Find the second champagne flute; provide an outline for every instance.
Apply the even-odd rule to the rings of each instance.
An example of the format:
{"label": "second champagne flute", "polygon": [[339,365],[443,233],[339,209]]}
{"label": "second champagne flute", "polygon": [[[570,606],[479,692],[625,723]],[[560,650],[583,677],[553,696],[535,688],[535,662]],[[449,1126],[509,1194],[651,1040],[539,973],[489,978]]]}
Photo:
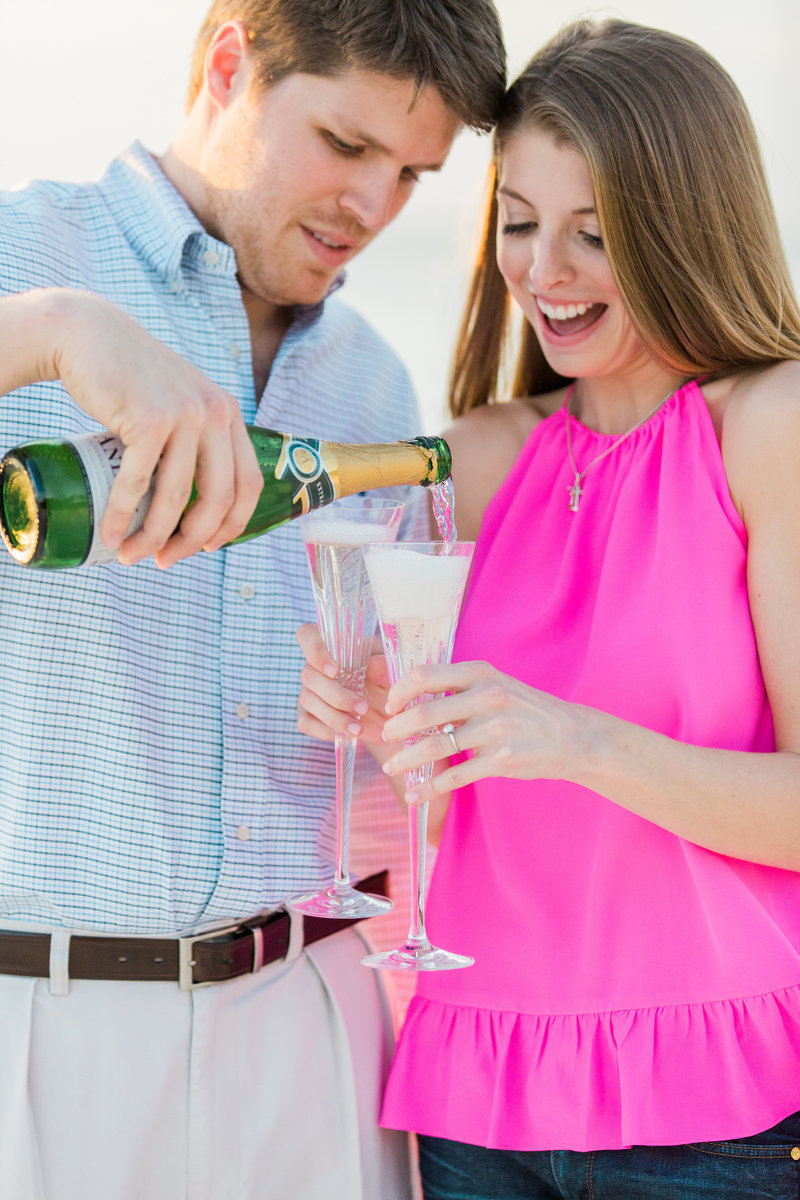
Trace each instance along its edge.
{"label": "second champagne flute", "polygon": [[[449,663],[457,621],[474,548],[473,542],[404,542],[388,546],[365,546],[364,553],[378,612],[381,635],[392,682],[418,666]],[[366,956],[361,963],[370,967],[394,970],[428,971],[464,968],[474,964],[473,958],[431,945],[426,931],[424,913],[425,891],[425,860],[428,802],[409,806],[409,836],[412,880],[412,902],[407,942],[395,949]],[[405,773],[408,789],[430,778],[433,765],[429,763]]]}
{"label": "second champagne flute", "polygon": [[[373,497],[357,496],[337,501],[328,507],[305,515],[299,521],[308,557],[319,628],[326,648],[339,666],[338,681],[356,692],[362,689],[376,625],[376,611],[361,548],[362,543],[394,542],[399,528],[404,504]],[[337,862],[335,882],[327,889],[292,899],[287,907],[307,915],[336,918],[347,917],[368,917],[392,910],[391,900],[352,888],[348,865],[350,811],[357,738],[349,734],[335,735],[336,780]]]}

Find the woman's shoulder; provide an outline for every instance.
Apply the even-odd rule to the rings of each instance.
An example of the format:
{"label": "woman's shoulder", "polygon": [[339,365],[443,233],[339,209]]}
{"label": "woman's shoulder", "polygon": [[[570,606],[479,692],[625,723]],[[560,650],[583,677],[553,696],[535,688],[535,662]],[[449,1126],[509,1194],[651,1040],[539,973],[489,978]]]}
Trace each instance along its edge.
{"label": "woman's shoulder", "polygon": [[491,404],[478,406],[469,410],[455,419],[448,432],[459,437],[467,443],[490,436],[502,447],[516,447],[517,454],[536,425],[563,406],[566,388],[559,391],[531,397],[518,397]]}
{"label": "woman's shoulder", "polygon": [[745,370],[702,384],[702,390],[712,415],[722,428],[727,424],[734,426],[751,421],[761,424],[766,421],[794,420],[800,412],[800,361],[783,361],[766,366]]}
{"label": "woman's shoulder", "polygon": [[457,417],[444,433],[453,453],[453,473],[459,516],[459,531],[461,535],[462,523],[470,530],[462,535],[476,538],[486,507],[512,468],[533,429],[563,403],[565,393],[564,389],[544,396],[517,398],[489,405],[478,406]]}
{"label": "woman's shoulder", "polygon": [[757,496],[765,494],[766,482],[783,474],[786,482],[800,488],[800,472],[796,469],[800,456],[800,361],[784,361],[769,366],[747,370],[703,385],[703,392],[719,439],[731,493],[738,508],[743,515],[755,505]]}

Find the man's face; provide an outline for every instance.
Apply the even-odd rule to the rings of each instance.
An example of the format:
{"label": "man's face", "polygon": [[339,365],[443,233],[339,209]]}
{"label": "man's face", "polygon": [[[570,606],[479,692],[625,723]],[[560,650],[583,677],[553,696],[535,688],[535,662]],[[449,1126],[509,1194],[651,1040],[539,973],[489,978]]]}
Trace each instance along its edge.
{"label": "man's face", "polygon": [[422,172],[441,168],[459,125],[434,88],[424,88],[415,96],[413,83],[375,74],[351,72],[335,76],[291,75],[268,89],[249,87],[230,99],[206,145],[202,166],[206,205],[202,216],[210,231],[235,249],[244,296],[276,305],[309,304],[321,300],[344,265],[363,249],[402,209]]}

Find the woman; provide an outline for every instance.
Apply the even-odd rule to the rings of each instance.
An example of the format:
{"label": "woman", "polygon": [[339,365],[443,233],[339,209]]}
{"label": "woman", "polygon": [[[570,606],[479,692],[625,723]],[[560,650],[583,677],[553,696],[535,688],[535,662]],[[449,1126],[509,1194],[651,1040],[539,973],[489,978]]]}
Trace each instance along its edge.
{"label": "woman", "polygon": [[[393,779],[428,759],[442,764],[434,780],[405,797],[448,809],[427,910],[431,940],[476,958],[471,969],[421,976],[399,1045],[384,1104],[383,1123],[418,1132],[425,1200],[563,1197],[796,1197],[800,1189],[800,585],[800,325],[753,130],[740,94],[718,64],[697,46],[668,33],[615,21],[574,24],[537,54],[510,91],[496,137],[496,163],[484,240],[456,357],[451,426],[459,536],[478,540],[452,666],[415,671],[390,690],[385,725],[377,688],[363,730]],[[353,698],[331,684],[329,664],[308,630],[300,727],[321,737],[359,716]],[[526,318],[511,403],[497,404],[501,363],[509,338],[507,292]],[[445,731],[402,748],[403,740],[434,727],[453,729],[458,758]],[[448,694],[403,711],[422,692]]]}

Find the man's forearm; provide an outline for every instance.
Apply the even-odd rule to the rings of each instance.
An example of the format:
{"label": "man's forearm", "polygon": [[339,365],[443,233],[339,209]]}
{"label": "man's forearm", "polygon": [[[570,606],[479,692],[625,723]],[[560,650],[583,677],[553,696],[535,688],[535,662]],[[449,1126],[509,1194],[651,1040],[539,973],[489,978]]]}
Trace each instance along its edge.
{"label": "man's forearm", "polygon": [[57,378],[56,355],[59,325],[70,305],[84,301],[79,293],[66,289],[47,288],[0,298],[0,395],[30,383]]}

